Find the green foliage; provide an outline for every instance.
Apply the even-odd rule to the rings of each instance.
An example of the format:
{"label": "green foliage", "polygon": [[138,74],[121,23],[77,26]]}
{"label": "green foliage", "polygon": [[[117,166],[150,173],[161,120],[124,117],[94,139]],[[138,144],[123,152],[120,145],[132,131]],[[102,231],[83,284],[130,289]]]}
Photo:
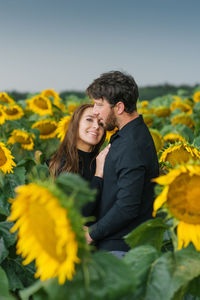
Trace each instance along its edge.
{"label": "green foliage", "polygon": [[11,295],[9,291],[8,280],[6,275],[3,269],[0,266],[0,299],[3,300],[14,300],[15,298]]}
{"label": "green foliage", "polygon": [[163,219],[159,218],[156,218],[145,222],[139,226],[129,234],[125,237],[125,239],[128,244],[131,248],[134,248],[138,246],[147,244],[150,245],[154,247],[158,250],[160,250],[162,246],[163,236],[165,231],[169,228],[166,224]]}

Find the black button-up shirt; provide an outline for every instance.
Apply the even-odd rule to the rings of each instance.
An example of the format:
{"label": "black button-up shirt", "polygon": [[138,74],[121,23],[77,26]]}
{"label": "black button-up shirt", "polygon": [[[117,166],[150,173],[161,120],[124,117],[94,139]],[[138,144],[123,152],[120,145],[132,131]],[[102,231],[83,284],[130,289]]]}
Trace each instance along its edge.
{"label": "black button-up shirt", "polygon": [[159,175],[159,168],[157,156],[153,140],[148,129],[143,120],[141,114],[139,117],[129,122],[111,138],[111,147],[105,161],[104,172],[104,180],[98,220],[92,227],[90,234],[92,238],[96,243],[98,248],[105,249],[110,251],[114,250],[129,251],[128,245],[124,242],[123,237],[131,231],[138,225],[152,217],[152,213],[154,196],[154,185],[151,180]]}

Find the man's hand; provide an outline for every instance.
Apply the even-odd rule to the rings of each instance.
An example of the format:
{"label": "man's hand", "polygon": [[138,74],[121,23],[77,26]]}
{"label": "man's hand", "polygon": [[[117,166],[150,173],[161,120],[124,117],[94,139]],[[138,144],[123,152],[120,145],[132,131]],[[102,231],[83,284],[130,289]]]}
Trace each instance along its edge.
{"label": "man's hand", "polygon": [[85,232],[85,237],[88,244],[90,244],[94,241],[93,240],[90,236],[89,234],[88,227],[87,226],[83,226],[83,228]]}

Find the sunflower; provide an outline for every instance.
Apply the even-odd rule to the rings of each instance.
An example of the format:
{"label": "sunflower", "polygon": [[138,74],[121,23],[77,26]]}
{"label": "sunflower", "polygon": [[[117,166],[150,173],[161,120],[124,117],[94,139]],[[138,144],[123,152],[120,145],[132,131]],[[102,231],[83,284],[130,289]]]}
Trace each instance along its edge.
{"label": "sunflower", "polygon": [[192,112],[192,107],[189,105],[185,103],[179,101],[175,101],[171,104],[170,108],[172,112],[173,110],[177,109],[181,109],[180,110],[189,114],[193,113]]}
{"label": "sunflower", "polygon": [[166,134],[163,138],[164,142],[174,143],[177,142],[181,142],[186,143],[186,141],[182,136],[177,133],[170,133]]}
{"label": "sunflower", "polygon": [[59,106],[60,104],[61,97],[60,99],[59,94],[52,89],[46,89],[42,91],[41,94],[41,95],[50,99],[52,98],[53,100],[54,105]]}
{"label": "sunflower", "polygon": [[200,213],[199,215],[200,207],[200,165],[195,165],[189,164],[187,165],[183,165],[176,169],[172,170],[166,175],[159,177],[153,180],[161,185],[165,186],[161,194],[155,199],[154,206],[154,212],[154,217],[159,208],[163,206],[167,207],[172,215],[178,220],[177,230],[178,244],[178,248],[179,250],[184,247],[187,247],[190,242],[192,242],[197,250],[200,251]]}
{"label": "sunflower", "polygon": [[47,188],[34,183],[31,183],[25,186],[21,186],[16,189],[17,196],[15,200],[12,200],[11,213],[8,221],[16,221],[15,225],[12,227],[11,232],[14,232],[18,230],[17,253],[22,255],[22,257],[26,259],[23,262],[24,265],[28,264],[32,261],[35,260],[37,271],[34,277],[40,277],[41,280],[49,280],[47,279],[58,277],[59,284],[63,284],[66,279],[71,280],[75,272],[75,263],[79,263],[80,261],[77,255],[78,249],[78,245],[75,234],[72,229],[68,215],[68,211],[60,205],[58,198]]}
{"label": "sunflower", "polygon": [[13,104],[16,102],[9,96],[8,95],[8,94],[4,92],[0,93],[0,103],[6,104],[4,103],[9,104]]}
{"label": "sunflower", "polygon": [[180,143],[172,145],[171,145],[163,151],[161,156],[160,158],[160,162],[169,162],[172,167],[173,167],[177,164],[182,164],[188,162],[190,159],[195,160],[199,159],[200,157],[200,152],[198,149],[191,145],[185,143],[181,143],[180,141]]}
{"label": "sunflower", "polygon": [[157,117],[167,117],[169,116],[171,112],[169,108],[165,106],[157,106],[159,107],[155,108],[154,113],[155,113]]}
{"label": "sunflower", "polygon": [[200,91],[196,91],[198,92],[195,92],[193,96],[194,102],[197,102],[195,103],[200,102]]}
{"label": "sunflower", "polygon": [[24,114],[24,112],[22,108],[18,105],[14,104],[10,104],[10,105],[7,106],[9,107],[4,106],[4,112],[6,121],[7,120],[17,120],[21,118]]}
{"label": "sunflower", "polygon": [[70,120],[71,120],[71,116],[66,116],[64,117],[59,121],[57,131],[57,135],[60,140],[63,141],[64,138],[68,128]]}
{"label": "sunflower", "polygon": [[178,101],[182,101],[182,98],[178,96],[174,95],[173,98],[174,100]]}
{"label": "sunflower", "polygon": [[13,144],[17,143],[21,144],[21,147],[27,150],[32,150],[34,146],[33,138],[35,137],[34,135],[25,131],[17,129],[16,129],[12,131],[11,136],[8,140],[8,144]]}
{"label": "sunflower", "polygon": [[27,100],[28,108],[29,109],[33,111],[35,113],[39,114],[40,116],[47,115],[52,115],[52,105],[50,100],[46,97],[42,95],[36,95],[31,99]]}
{"label": "sunflower", "polygon": [[67,110],[69,114],[73,114],[73,113],[81,104],[78,102],[73,102],[69,101],[67,104]]}
{"label": "sunflower", "polygon": [[106,136],[105,141],[109,142],[112,135],[116,133],[118,130],[118,128],[116,127],[111,131],[106,131]]}
{"label": "sunflower", "polygon": [[40,139],[48,139],[56,137],[57,133],[57,123],[56,121],[48,120],[42,120],[37,122],[32,125],[32,128],[37,129],[40,131]]}
{"label": "sunflower", "polygon": [[5,145],[5,144],[0,142],[0,169],[4,174],[9,173],[13,173],[13,167],[17,166],[13,160],[14,158],[11,154],[10,150],[7,149]]}
{"label": "sunflower", "polygon": [[150,101],[144,100],[140,102],[140,104],[142,108],[146,108],[148,106],[149,102]]}
{"label": "sunflower", "polygon": [[153,115],[151,114],[144,114],[143,117],[145,123],[148,127],[152,126],[153,120]]}
{"label": "sunflower", "polygon": [[0,125],[4,124],[5,122],[5,116],[3,108],[0,106]]}
{"label": "sunflower", "polygon": [[171,119],[171,121],[174,126],[178,124],[182,124],[187,126],[192,129],[195,127],[195,124],[192,118],[190,117],[192,116],[190,116],[185,113],[181,113],[176,115]]}
{"label": "sunflower", "polygon": [[161,134],[158,131],[158,130],[150,128],[151,129],[149,129],[154,142],[157,153],[161,150],[164,144]]}

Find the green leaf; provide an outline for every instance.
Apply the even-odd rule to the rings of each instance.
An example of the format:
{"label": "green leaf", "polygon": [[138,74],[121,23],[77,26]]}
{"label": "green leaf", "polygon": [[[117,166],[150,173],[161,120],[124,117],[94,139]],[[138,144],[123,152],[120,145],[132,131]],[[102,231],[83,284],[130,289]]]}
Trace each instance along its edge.
{"label": "green leaf", "polygon": [[199,275],[200,275],[200,252],[195,251],[193,247],[189,247],[176,252],[175,253],[171,252],[166,253],[156,260],[152,265],[151,270],[148,276],[148,280],[146,284],[146,294],[143,300],[159,300],[161,299],[170,300],[178,290],[182,288],[186,285],[193,279]]}
{"label": "green leaf", "polygon": [[7,198],[4,194],[3,191],[0,190],[0,214],[5,215],[3,216],[8,216],[10,213],[10,205],[8,201],[7,202]]}
{"label": "green leaf", "polygon": [[16,166],[15,171],[13,174],[9,174],[6,176],[5,183],[3,190],[4,193],[6,197],[11,198],[9,197],[14,198],[15,196],[15,191],[14,193],[15,188],[19,185],[21,185],[25,184],[25,175],[26,171],[24,167],[17,167]]}
{"label": "green leaf", "polygon": [[6,273],[8,278],[9,284],[9,289],[13,291],[17,290],[18,289],[25,289],[23,288],[29,286],[35,281],[34,277],[35,269],[33,263],[30,264],[26,266],[22,265],[22,259],[19,255],[16,259],[7,258],[3,261],[2,266]]}
{"label": "green leaf", "polygon": [[[123,300],[128,300],[132,299],[133,292],[136,288],[136,284],[134,272],[124,261],[117,258],[109,253],[99,251],[89,258],[85,258],[72,281],[68,281],[63,285],[59,285],[56,279],[45,281],[43,284],[44,291],[48,294],[48,299],[55,300],[81,300],[90,299],[94,300],[99,299],[114,300],[118,299]],[[40,289],[38,293],[34,294],[32,299],[41,299],[34,297],[41,293]]]}
{"label": "green leaf", "polygon": [[1,264],[3,260],[7,257],[9,252],[8,251],[5,245],[3,238],[0,238],[0,264]]}
{"label": "green leaf", "polygon": [[164,233],[169,227],[165,223],[163,219],[161,218],[156,218],[151,220],[150,220],[143,223],[135,229],[125,237],[125,240],[131,248],[146,244],[151,245],[154,247],[158,250],[160,250],[162,246],[163,237]]}
{"label": "green leaf", "polygon": [[145,294],[145,285],[147,281],[148,277],[148,274],[154,262],[159,256],[159,254],[157,250],[153,247],[149,245],[143,245],[145,246],[140,246],[130,250],[125,256],[123,259],[127,265],[129,265],[136,275],[137,277],[138,284],[137,289],[135,292],[133,300],[134,299],[141,299]]}
{"label": "green leaf", "polygon": [[96,194],[96,190],[91,190],[89,186],[89,183],[86,181],[79,175],[74,174],[70,173],[63,173],[57,177],[56,181],[56,185],[60,188],[61,188],[63,192],[69,196],[73,196],[75,200],[74,202],[76,207],[81,208],[82,206],[90,201],[93,201]]}
{"label": "green leaf", "polygon": [[13,300],[15,299],[9,292],[8,282],[7,277],[3,269],[0,266],[0,299],[3,300]]}
{"label": "green leaf", "polygon": [[4,240],[5,244],[7,248],[14,244],[16,241],[16,234],[12,234],[11,235],[10,230],[13,225],[13,222],[9,222],[5,221],[4,222],[0,222],[0,236],[2,236]]}

